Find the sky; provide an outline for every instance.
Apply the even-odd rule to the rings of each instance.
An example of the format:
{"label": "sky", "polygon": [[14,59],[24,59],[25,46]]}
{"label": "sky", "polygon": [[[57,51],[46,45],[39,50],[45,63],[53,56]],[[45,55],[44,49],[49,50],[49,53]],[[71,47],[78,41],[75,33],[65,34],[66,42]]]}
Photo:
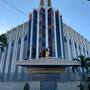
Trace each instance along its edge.
{"label": "sky", "polygon": [[[83,36],[90,41],[90,1],[86,0],[51,0],[52,2],[52,4],[53,8],[57,10],[58,9],[62,15],[63,17],[63,22],[70,26],[71,27],[77,32],[81,34]],[[0,34],[7,32],[9,30],[10,30],[15,27],[27,21],[28,20],[28,16],[30,12],[31,14],[34,8],[38,8],[39,6],[39,1],[41,0],[7,0],[9,3],[13,5],[17,8],[24,12],[27,16],[27,17],[24,15],[18,12],[3,2],[5,0],[0,0]]]}

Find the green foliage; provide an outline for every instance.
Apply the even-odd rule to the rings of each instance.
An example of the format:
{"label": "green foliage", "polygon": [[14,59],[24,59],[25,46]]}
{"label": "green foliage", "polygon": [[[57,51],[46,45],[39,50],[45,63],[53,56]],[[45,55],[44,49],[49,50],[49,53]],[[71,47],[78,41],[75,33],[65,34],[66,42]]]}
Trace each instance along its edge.
{"label": "green foliage", "polygon": [[85,70],[84,72],[85,68],[88,74],[90,66],[90,58],[89,57],[85,58],[87,57],[81,55],[80,57],[79,55],[79,58],[72,59],[75,61],[75,60],[81,63],[80,64],[79,66],[75,65],[72,67],[73,72],[77,71],[77,70],[80,66],[82,70],[82,79],[85,80]]}
{"label": "green foliage", "polygon": [[24,90],[30,90],[30,87],[27,81],[24,87]]}
{"label": "green foliage", "polygon": [[76,58],[72,60],[80,62],[80,66],[73,66],[72,69],[74,73],[76,69],[77,72],[77,68],[80,67],[81,67],[84,72],[84,69],[86,69],[88,73],[89,69],[88,69],[90,65],[90,58],[89,57],[85,58],[87,57],[81,55],[81,56],[78,57],[80,58]]}
{"label": "green foliage", "polygon": [[7,39],[6,34],[2,34],[1,36],[0,34],[0,47],[3,52],[4,47],[8,46],[7,45]]}

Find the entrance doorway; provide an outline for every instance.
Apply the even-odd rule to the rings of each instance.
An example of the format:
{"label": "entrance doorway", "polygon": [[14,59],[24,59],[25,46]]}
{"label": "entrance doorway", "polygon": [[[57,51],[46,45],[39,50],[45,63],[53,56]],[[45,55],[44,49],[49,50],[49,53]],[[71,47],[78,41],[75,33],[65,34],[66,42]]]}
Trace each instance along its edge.
{"label": "entrance doorway", "polygon": [[57,82],[55,81],[41,81],[40,84],[40,90],[57,90]]}

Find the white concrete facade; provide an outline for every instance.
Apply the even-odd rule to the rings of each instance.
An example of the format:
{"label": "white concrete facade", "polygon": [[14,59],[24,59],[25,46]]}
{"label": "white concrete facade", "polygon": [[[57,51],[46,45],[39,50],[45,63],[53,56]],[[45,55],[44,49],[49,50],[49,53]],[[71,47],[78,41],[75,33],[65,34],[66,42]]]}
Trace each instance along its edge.
{"label": "white concrete facade", "polygon": [[[0,90],[23,90],[24,86],[26,82],[2,82],[4,83],[0,82]],[[78,86],[80,85],[80,81],[76,81],[74,82],[57,82],[56,86],[56,90],[80,90],[80,88]],[[35,82],[28,82],[29,86],[30,86],[30,90],[41,90],[42,87],[39,85],[43,82],[37,81],[33,81]],[[84,90],[89,90],[86,88],[88,87],[84,88]],[[49,82],[48,81],[48,83],[49,83]],[[47,87],[46,88],[47,90]]]}
{"label": "white concrete facade", "polygon": [[[6,33],[7,38],[8,42],[8,48],[6,58],[6,62],[3,61],[5,61],[5,51],[1,53],[0,54],[1,55],[0,60],[0,72],[1,76],[4,76],[3,80],[6,81],[7,81],[8,75],[7,77],[8,72],[8,70],[10,75],[9,78],[13,75],[15,74],[16,63],[15,63],[17,60],[18,46],[18,42],[20,38],[21,40],[21,42],[19,60],[20,61],[24,59],[25,60],[31,60],[33,55],[32,56],[33,48],[33,40],[37,40],[36,43],[36,57],[33,59],[39,59],[39,52],[40,54],[39,46],[40,44],[39,39],[41,39],[44,37],[39,38],[40,36],[39,30],[40,26],[39,25],[40,21],[39,12],[42,7],[45,11],[45,39],[44,44],[45,42],[45,47],[46,49],[49,45],[49,39],[48,41],[49,33],[49,27],[50,29],[53,28],[48,25],[49,22],[48,19],[49,16],[47,11],[50,9],[52,9],[53,14],[53,18],[50,19],[53,19],[53,24],[50,26],[53,26],[54,30],[52,30],[52,33],[50,32],[52,34],[51,39],[53,38],[52,46],[56,49],[54,50],[53,50],[55,54],[54,57],[56,58],[59,60],[68,60],[72,61],[73,58],[77,58],[77,56],[82,55],[87,56],[85,57],[90,57],[90,42],[87,40],[82,36],[70,27],[62,22],[61,20],[62,20],[60,13],[57,14],[59,14],[58,19],[59,26],[59,30],[55,27],[57,27],[56,15],[56,10],[53,10],[54,9],[50,6],[52,5],[48,6],[46,5],[48,4],[47,1],[49,0],[44,0],[45,4],[44,6],[42,5],[37,9],[35,9],[37,13],[37,21],[36,23],[37,29],[34,30],[34,24],[33,26],[34,18],[35,18],[33,13],[32,12],[31,25],[31,29],[29,29],[29,21],[18,26],[7,32]],[[28,36],[29,30],[31,31],[30,34],[30,38],[29,43],[30,41],[30,48],[29,46],[28,50],[23,50],[25,49],[28,47],[24,47],[25,42],[27,45],[28,43],[28,39],[26,38],[25,40],[25,36],[29,37]],[[19,66],[18,69],[18,73],[21,74],[23,70],[22,67]],[[27,54],[29,55],[29,59],[25,59],[23,58],[24,54],[27,55]],[[34,36],[33,33],[36,33],[36,39],[33,39]],[[4,73],[2,75],[2,71],[4,67],[5,67]],[[13,51],[12,48],[12,42],[14,42]],[[58,52],[59,54],[60,52],[61,56],[58,56]],[[25,53],[24,52],[29,50],[29,52]],[[58,40],[60,45],[59,47],[58,45]],[[33,32],[33,31],[37,31],[38,32]],[[58,50],[58,49],[60,49],[59,53]],[[5,63],[5,66],[2,65]],[[57,58],[61,58],[62,59],[59,59]],[[44,21],[40,22],[43,23],[43,22]],[[10,66],[12,67],[9,68],[9,67]],[[11,70],[9,72],[9,69]],[[59,33],[56,32],[58,31]],[[11,53],[12,50],[12,55]],[[63,30],[63,34],[62,32]],[[58,33],[59,35],[57,35]],[[26,39],[26,43],[25,41]],[[60,39],[59,37],[60,36]]]}
{"label": "white concrete facade", "polygon": [[[71,54],[70,49],[69,38],[73,44],[73,49],[74,49],[72,53],[73,53],[75,59],[76,55],[75,53],[76,53],[74,42],[75,43],[77,44],[77,52],[78,56],[81,55],[82,54],[83,56],[84,54],[85,53],[86,58],[87,57],[90,57],[90,42],[89,42],[83,37],[78,33],[73,30],[68,26],[65,24],[63,24],[64,30],[64,37],[66,37],[67,42],[65,42],[64,47],[65,45],[65,50],[66,58],[67,60],[71,60]],[[24,38],[27,33],[27,27],[23,28],[25,24],[26,25],[28,24],[26,23],[24,24],[23,24],[17,27],[13,30],[7,32],[6,35],[7,33],[8,43],[8,51],[6,63],[5,70],[4,74],[7,74],[8,70],[9,62],[10,58],[11,44],[14,39],[14,45],[15,45],[13,53],[13,58],[12,60],[11,71],[9,72],[13,73],[15,69],[16,56],[17,52],[16,54],[17,50],[17,44],[18,38],[21,38],[21,42],[20,55],[20,60],[24,59],[23,58],[23,48]],[[5,52],[3,52],[3,54],[1,58],[0,63],[1,68],[0,68],[1,70],[1,74],[2,72],[4,60]],[[18,67],[18,73],[20,73],[22,69],[20,68],[22,67]],[[79,49],[79,45],[81,47],[81,51]],[[84,53],[83,48],[85,49],[85,52]],[[12,36],[12,32],[14,33],[13,34],[13,38]],[[56,57],[57,59],[57,54],[55,55]],[[21,27],[21,29],[18,28]],[[15,32],[13,32],[13,31],[15,30]],[[81,54],[79,53],[81,52]],[[82,41],[84,42],[81,42]]]}

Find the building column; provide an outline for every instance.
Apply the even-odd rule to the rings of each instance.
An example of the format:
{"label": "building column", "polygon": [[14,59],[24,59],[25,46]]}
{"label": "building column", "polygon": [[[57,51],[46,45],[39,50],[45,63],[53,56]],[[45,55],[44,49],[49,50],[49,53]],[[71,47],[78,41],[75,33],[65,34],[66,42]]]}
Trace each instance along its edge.
{"label": "building column", "polygon": [[46,30],[46,35],[45,33],[46,37],[46,48],[48,48],[48,7],[45,7],[45,12],[46,16],[45,14],[46,18],[45,16],[46,24],[45,22],[46,28],[45,26]]}
{"label": "building column", "polygon": [[56,31],[56,22],[55,15],[55,11],[53,11],[54,15],[54,31],[55,43],[55,57],[57,58],[58,57],[57,52],[57,44]]}
{"label": "building column", "polygon": [[36,51],[36,59],[40,58],[39,57],[39,8],[38,11],[36,12],[38,12],[37,25],[37,38]]}
{"label": "building column", "polygon": [[85,46],[85,57],[87,57],[87,52],[86,43]]}
{"label": "building column", "polygon": [[62,23],[63,25],[62,21],[62,17],[59,12],[59,19],[60,25],[59,23],[60,27],[59,25],[60,29],[60,36],[61,48],[61,57],[64,58],[64,53],[63,48],[64,50],[63,43],[63,34],[62,36],[63,32],[62,34],[63,30],[62,32],[63,28],[63,27]]}
{"label": "building column", "polygon": [[18,41],[16,40],[15,39],[14,44],[13,54],[11,67],[10,76],[10,81],[14,80],[14,75],[16,64],[17,53],[18,45]]}
{"label": "building column", "polygon": [[[4,60],[5,60],[5,52],[6,52],[6,49],[2,53],[2,55],[1,55],[1,61],[0,61],[0,73],[2,76],[3,66],[4,66]],[[1,76],[0,76],[1,77]],[[2,78],[1,78],[2,79]]]}
{"label": "building column", "polygon": [[12,41],[10,39],[11,42],[9,42],[8,51],[6,62],[5,71],[4,75],[5,73],[4,77],[4,81],[8,80],[7,79],[8,70],[10,57],[11,47],[11,46]]}
{"label": "building column", "polygon": [[[23,53],[24,41],[24,37],[21,38],[21,42],[20,55],[20,60],[18,61],[22,61],[23,59]],[[16,80],[20,80],[22,71],[22,66],[18,66],[18,78],[17,76],[18,79]]]}
{"label": "building column", "polygon": [[83,49],[83,45],[82,38],[80,38],[81,44],[81,55],[84,55]]}
{"label": "building column", "polygon": [[34,15],[32,13],[32,17],[31,26],[31,33],[30,42],[31,40],[30,47],[30,57],[29,57],[31,60],[32,56],[32,45],[33,33],[33,19]]}

